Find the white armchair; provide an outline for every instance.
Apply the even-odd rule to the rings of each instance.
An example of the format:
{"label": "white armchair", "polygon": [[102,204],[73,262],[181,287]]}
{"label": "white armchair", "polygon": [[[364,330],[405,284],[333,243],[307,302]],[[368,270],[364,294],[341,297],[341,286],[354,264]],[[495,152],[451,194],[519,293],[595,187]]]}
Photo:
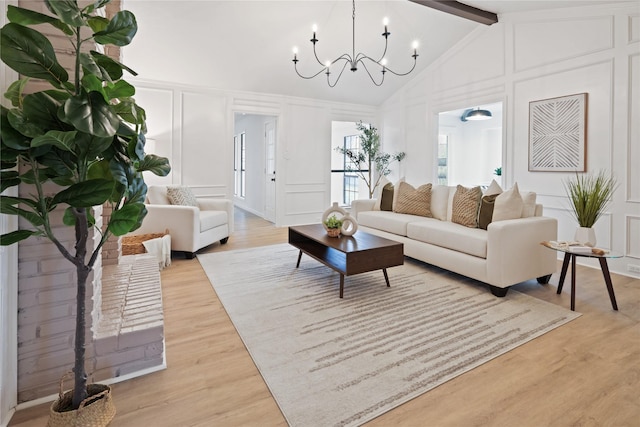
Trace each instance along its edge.
{"label": "white armchair", "polygon": [[234,222],[233,201],[226,199],[197,199],[197,207],[171,204],[167,195],[167,186],[149,186],[147,193],[147,202],[145,203],[148,213],[139,229],[131,234],[144,234],[162,232],[168,229],[171,236],[171,251],[185,251],[187,258],[193,258],[196,251],[217,241],[224,245],[234,229]]}

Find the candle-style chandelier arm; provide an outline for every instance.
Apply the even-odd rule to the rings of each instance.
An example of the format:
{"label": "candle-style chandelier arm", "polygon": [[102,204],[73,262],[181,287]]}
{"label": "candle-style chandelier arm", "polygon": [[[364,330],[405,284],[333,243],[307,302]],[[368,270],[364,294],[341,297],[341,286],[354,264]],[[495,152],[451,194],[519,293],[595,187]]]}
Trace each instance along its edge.
{"label": "candle-style chandelier arm", "polygon": [[335,87],[346,67],[350,62],[346,60],[345,61],[340,72],[332,85],[331,81],[330,83],[330,75],[331,73],[329,68],[326,68],[327,82],[330,87]]}
{"label": "candle-style chandelier arm", "polygon": [[[319,59],[316,48],[318,40],[316,36],[317,27],[313,25],[313,35],[310,41],[313,46],[313,53],[316,60],[323,68],[316,73],[310,76],[305,76],[301,74],[297,68],[298,59],[297,54],[298,50],[294,46],[294,55],[293,60],[296,73],[302,78],[307,79],[311,79],[317,76],[323,72],[327,75],[327,82],[330,87],[334,87],[339,80],[348,64],[350,65],[350,70],[354,72],[358,70],[358,64],[361,64],[369,76],[372,82],[377,86],[381,86],[384,81],[386,71],[388,71],[397,76],[405,76],[411,73],[415,69],[417,62],[417,42],[414,42],[412,59],[415,59],[412,66],[407,72],[397,72],[387,67],[385,57],[387,53],[389,32],[387,27],[388,21],[386,18],[383,20],[384,30],[382,34],[385,40],[384,51],[378,60],[362,53],[355,54],[355,0],[352,3],[352,55],[345,53],[335,59],[335,60],[324,63]],[[381,68],[382,78],[378,83],[366,66],[365,60],[370,61]],[[333,83],[331,83],[331,74],[336,74],[331,72],[331,67],[340,61],[345,61],[341,69]]]}
{"label": "candle-style chandelier arm", "polygon": [[386,70],[385,69],[383,66],[382,77],[379,83],[377,82],[370,72],[366,66],[366,64],[360,60],[360,62],[368,75],[373,83],[373,84],[377,86],[381,86],[383,84]]}

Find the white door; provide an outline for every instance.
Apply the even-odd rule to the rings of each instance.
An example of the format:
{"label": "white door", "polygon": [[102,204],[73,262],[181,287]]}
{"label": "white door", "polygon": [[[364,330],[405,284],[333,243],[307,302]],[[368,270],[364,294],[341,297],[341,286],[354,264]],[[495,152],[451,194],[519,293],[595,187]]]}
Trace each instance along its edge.
{"label": "white door", "polygon": [[276,123],[274,119],[274,121],[265,122],[265,147],[266,153],[265,158],[266,162],[265,167],[265,219],[275,223],[276,217],[276,210],[275,208],[276,202]]}

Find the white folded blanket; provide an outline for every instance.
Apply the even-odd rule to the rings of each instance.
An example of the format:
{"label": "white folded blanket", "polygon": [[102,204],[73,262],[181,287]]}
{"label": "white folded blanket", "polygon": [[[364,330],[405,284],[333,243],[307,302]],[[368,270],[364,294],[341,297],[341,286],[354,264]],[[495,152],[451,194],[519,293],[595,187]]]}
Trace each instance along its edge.
{"label": "white folded blanket", "polygon": [[142,243],[148,253],[155,256],[158,262],[160,271],[167,266],[171,265],[171,236],[168,234],[162,237],[152,239],[142,242]]}

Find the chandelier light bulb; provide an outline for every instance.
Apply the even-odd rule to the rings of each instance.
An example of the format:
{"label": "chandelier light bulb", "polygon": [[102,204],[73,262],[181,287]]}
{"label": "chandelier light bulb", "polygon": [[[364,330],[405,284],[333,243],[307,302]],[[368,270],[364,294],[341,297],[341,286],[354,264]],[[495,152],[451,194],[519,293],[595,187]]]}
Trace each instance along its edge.
{"label": "chandelier light bulb", "polygon": [[415,51],[419,46],[419,44],[417,40],[415,40],[414,42],[413,40],[412,47]]}
{"label": "chandelier light bulb", "polygon": [[386,26],[389,24],[389,20],[388,17],[384,17],[383,20],[383,25]]}
{"label": "chandelier light bulb", "polygon": [[317,24],[313,24],[312,26],[312,30],[315,34],[316,33],[318,29]]}
{"label": "chandelier light bulb", "polygon": [[380,63],[382,66],[386,66],[387,64],[387,60],[388,59],[384,58],[380,61]]}
{"label": "chandelier light bulb", "polygon": [[327,60],[325,64],[326,68],[329,68],[331,65],[331,61]]}
{"label": "chandelier light bulb", "polygon": [[294,46],[292,50],[293,54],[296,55],[298,54],[298,47],[296,46]]}

